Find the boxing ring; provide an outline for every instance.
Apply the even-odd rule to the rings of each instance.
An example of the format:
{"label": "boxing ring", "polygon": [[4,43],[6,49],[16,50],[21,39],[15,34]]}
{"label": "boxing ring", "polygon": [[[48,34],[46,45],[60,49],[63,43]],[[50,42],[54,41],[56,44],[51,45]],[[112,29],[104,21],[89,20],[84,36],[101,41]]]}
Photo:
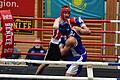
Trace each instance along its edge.
{"label": "boxing ring", "polygon": [[[74,77],[60,76],[56,76],[40,75],[27,75],[23,74],[25,75],[15,74],[0,74],[0,78],[11,78],[28,79],[49,79],[56,80],[54,79],[61,80],[59,79],[69,80],[67,79],[74,80],[120,80],[120,76],[119,78],[114,78],[98,77],[94,77],[94,75],[93,70],[94,66],[120,66],[120,63],[116,62],[88,62],[90,61],[86,62],[81,62],[77,63],[79,62],[63,61],[50,61],[34,60],[17,59],[6,59],[2,58],[9,55],[10,57],[13,54],[24,55],[41,56],[46,56],[42,54],[31,54],[23,52],[19,53],[14,53],[12,49],[13,48],[13,44],[16,43],[29,43],[33,44],[37,43],[42,44],[49,44],[49,42],[42,41],[40,42],[28,41],[24,41],[14,40],[14,30],[24,30],[28,31],[26,30],[39,31],[52,31],[52,29],[36,28],[24,29],[26,28],[12,28],[13,26],[13,18],[10,12],[11,11],[5,11],[1,12],[0,10],[1,15],[5,15],[0,17],[2,17],[2,23],[4,24],[2,28],[0,28],[0,32],[2,32],[2,34],[7,34],[7,36],[10,36],[11,40],[11,45],[9,46],[5,46],[5,42],[7,39],[6,35],[3,35],[3,38],[1,42],[0,40],[0,44],[2,47],[2,52],[0,62],[18,62],[31,63],[42,64],[40,63],[45,64],[50,64],[59,65],[64,64],[64,65],[68,64],[81,65],[86,66],[87,70],[87,77]],[[85,22],[96,23],[96,22],[103,23],[103,22],[110,23],[120,23],[120,20],[85,20]],[[85,45],[89,45],[106,46],[120,46],[120,44],[104,43],[82,43]],[[88,57],[97,58],[115,58],[120,59],[120,56],[112,56],[96,55],[88,55]],[[108,31],[98,30],[100,31],[91,30],[92,33],[109,33],[120,34],[120,31]],[[56,19],[51,18],[17,18],[17,19],[34,20],[47,20],[52,21]],[[6,38],[6,39],[4,38],[5,36]],[[3,30],[5,29],[6,31]],[[2,46],[3,44],[4,46]],[[8,49],[10,50],[7,50]],[[7,52],[4,52],[5,51]]]}
{"label": "boxing ring", "polygon": [[87,73],[88,77],[73,77],[59,76],[52,76],[38,75],[39,76],[35,75],[21,75],[7,74],[2,75],[4,74],[0,74],[0,77],[5,78],[17,78],[32,79],[30,78],[35,79],[59,79],[57,80],[61,79],[65,79],[66,80],[66,79],[77,80],[86,80],[90,79],[95,80],[119,80],[120,78],[98,78],[93,76],[93,67],[96,66],[120,66],[120,63],[110,62],[109,63],[105,62],[80,62],[66,61],[47,61],[33,60],[18,59],[0,59],[0,61],[11,62],[22,62],[33,63],[42,64],[40,63],[45,64],[57,64],[55,65],[67,64],[82,65],[86,65],[87,67]]}

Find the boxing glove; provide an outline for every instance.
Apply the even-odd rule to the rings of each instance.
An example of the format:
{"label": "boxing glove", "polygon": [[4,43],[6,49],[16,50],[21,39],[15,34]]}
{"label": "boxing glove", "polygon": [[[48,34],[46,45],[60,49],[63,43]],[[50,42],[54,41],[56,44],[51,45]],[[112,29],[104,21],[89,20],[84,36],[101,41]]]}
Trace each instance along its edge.
{"label": "boxing glove", "polygon": [[59,46],[63,47],[65,45],[65,41],[66,41],[64,36],[62,36],[59,43]]}
{"label": "boxing glove", "polygon": [[79,17],[74,18],[76,17],[74,17],[70,19],[70,22],[73,24],[78,24],[76,25],[80,26],[85,22]]}

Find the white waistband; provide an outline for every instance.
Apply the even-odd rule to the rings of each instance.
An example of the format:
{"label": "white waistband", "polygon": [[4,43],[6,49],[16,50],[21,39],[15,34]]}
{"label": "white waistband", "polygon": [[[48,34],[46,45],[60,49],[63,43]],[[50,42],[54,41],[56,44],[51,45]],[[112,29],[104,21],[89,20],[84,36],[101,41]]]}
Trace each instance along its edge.
{"label": "white waistband", "polygon": [[53,38],[52,37],[51,42],[55,44],[59,44],[59,40]]}

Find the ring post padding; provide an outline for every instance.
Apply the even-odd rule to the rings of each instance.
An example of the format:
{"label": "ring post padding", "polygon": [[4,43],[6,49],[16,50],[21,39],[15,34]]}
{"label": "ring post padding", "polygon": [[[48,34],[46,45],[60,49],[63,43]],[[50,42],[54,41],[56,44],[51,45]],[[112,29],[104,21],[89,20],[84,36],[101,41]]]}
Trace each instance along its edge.
{"label": "ring post padding", "polygon": [[2,42],[3,40],[2,45],[2,52],[1,56],[2,58],[5,57],[10,57],[11,56],[13,52],[14,42],[14,36],[13,27],[14,23],[13,22],[13,18],[11,14],[11,11],[9,10],[0,10],[1,21],[2,25]]}
{"label": "ring post padding", "polygon": [[93,80],[93,66],[91,65],[87,65],[87,72],[88,78],[89,80]]}
{"label": "ring post padding", "polygon": [[[118,63],[120,63],[120,59],[119,60],[118,58]],[[118,69],[120,69],[120,66],[118,66]],[[119,57],[118,55],[119,59],[120,57],[120,55]]]}

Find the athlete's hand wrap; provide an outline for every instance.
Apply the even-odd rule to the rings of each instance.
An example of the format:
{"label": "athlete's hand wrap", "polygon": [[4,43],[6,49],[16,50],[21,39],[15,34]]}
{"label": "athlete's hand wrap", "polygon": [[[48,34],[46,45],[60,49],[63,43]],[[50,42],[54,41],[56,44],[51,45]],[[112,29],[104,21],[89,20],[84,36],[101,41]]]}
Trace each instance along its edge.
{"label": "athlete's hand wrap", "polygon": [[65,43],[65,41],[66,41],[64,36],[62,36],[60,40],[59,45],[60,47],[64,47]]}

